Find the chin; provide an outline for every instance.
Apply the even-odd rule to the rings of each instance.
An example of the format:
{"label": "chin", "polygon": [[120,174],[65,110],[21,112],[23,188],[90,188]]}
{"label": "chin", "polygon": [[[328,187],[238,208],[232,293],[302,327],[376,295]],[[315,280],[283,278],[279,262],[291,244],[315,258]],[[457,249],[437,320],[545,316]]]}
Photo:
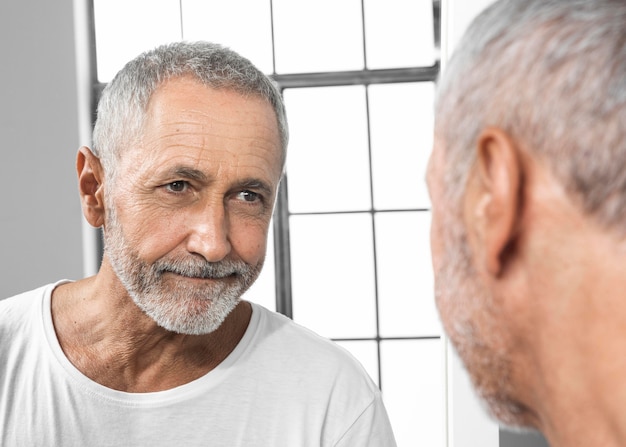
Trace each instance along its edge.
{"label": "chin", "polygon": [[208,296],[204,294],[185,293],[184,288],[176,293],[169,293],[162,296],[151,294],[134,295],[133,299],[140,309],[161,327],[171,332],[188,335],[204,335],[212,333],[219,328],[240,301],[240,294],[224,292],[213,296]]}

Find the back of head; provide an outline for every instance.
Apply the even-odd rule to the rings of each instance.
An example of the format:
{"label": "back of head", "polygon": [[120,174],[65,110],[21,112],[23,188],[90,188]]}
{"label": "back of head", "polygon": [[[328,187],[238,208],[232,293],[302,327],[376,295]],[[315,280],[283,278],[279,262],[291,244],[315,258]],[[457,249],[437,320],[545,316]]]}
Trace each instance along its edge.
{"label": "back of head", "polygon": [[281,95],[274,83],[248,60],[231,50],[216,44],[205,42],[178,42],[158,47],[142,54],[125,65],[104,89],[98,105],[98,112],[93,134],[93,151],[103,161],[108,179],[114,179],[116,159],[125,147],[131,146],[139,138],[147,106],[151,96],[160,85],[172,77],[190,76],[207,86],[218,89],[231,89],[243,95],[253,95],[266,99],[272,106],[276,115],[284,160],[288,139],[288,130],[284,106]]}
{"label": "back of head", "polygon": [[439,82],[436,109],[436,135],[445,146],[446,174],[445,185],[447,197],[455,205],[464,190],[468,172],[474,160],[476,141],[480,131],[489,125],[501,128],[535,156],[545,160],[570,195],[582,209],[603,224],[626,234],[626,3],[622,0],[500,0],[488,8],[472,23]]}

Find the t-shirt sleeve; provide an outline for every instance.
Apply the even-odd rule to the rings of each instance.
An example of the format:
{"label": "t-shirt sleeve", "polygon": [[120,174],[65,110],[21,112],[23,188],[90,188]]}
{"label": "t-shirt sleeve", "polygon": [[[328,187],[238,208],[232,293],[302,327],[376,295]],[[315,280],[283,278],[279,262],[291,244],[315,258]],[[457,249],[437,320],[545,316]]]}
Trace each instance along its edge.
{"label": "t-shirt sleeve", "polygon": [[380,393],[376,393],[374,400],[371,403],[360,415],[347,431],[335,445],[335,447],[396,447],[396,443],[388,416],[381,397]]}

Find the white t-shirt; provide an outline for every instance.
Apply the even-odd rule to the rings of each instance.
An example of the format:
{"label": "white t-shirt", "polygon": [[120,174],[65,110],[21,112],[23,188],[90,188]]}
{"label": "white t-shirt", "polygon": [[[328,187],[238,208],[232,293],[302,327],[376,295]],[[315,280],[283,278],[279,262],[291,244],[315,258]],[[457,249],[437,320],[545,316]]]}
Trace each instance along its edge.
{"label": "white t-shirt", "polygon": [[55,334],[50,311],[51,292],[55,283],[0,302],[0,446],[17,446],[203,446],[220,447],[252,446],[291,447],[320,446],[396,446],[379,390],[356,361],[341,348],[286,318],[254,304],[250,324],[242,339],[230,355],[216,368],[197,380],[166,391],[147,393],[128,393],[109,389],[89,379],[76,369],[64,355]]}

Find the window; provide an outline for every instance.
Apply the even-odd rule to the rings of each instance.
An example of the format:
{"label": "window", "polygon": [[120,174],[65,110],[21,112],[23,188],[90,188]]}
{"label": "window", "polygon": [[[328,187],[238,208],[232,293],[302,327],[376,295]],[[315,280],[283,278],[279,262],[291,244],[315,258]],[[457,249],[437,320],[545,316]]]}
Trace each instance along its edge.
{"label": "window", "polygon": [[208,1],[204,0],[93,0],[97,71],[96,88],[101,88],[125,62],[144,50],[172,40],[207,40],[222,43],[243,54],[277,81],[285,98],[291,134],[286,175],[280,190],[264,273],[245,297],[282,313],[342,345],[360,360],[376,383],[381,387],[399,445],[445,445],[444,361],[440,327],[434,304],[429,244],[430,207],[424,176],[432,141],[434,82],[438,73],[439,0],[265,0]]}

